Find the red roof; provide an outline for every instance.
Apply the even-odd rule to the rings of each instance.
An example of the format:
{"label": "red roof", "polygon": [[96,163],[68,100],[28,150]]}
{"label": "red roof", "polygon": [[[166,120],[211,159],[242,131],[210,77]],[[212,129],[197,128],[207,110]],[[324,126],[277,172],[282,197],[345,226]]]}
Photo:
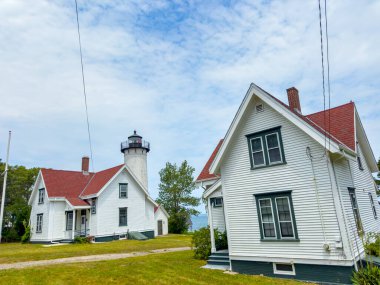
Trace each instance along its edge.
{"label": "red roof", "polygon": [[88,204],[80,198],[81,194],[84,195],[96,194],[120,169],[124,165],[120,165],[97,173],[89,173],[88,175],[84,175],[81,171],[77,171],[55,170],[42,168],[41,171],[44,181],[48,197],[65,198],[74,206],[88,206]]}
{"label": "red roof", "polygon": [[223,139],[221,139],[216,147],[212,153],[206,164],[196,180],[197,181],[202,181],[207,180],[216,179],[219,177],[217,176],[209,173],[209,169],[211,165],[215,158],[215,157],[219,150],[223,142]]}
{"label": "red roof", "polygon": [[[355,151],[355,125],[354,110],[355,106],[353,102],[351,102],[323,111],[307,115],[303,115],[293,110],[287,105],[275,97],[263,90],[266,93],[282,105],[288,109],[321,133],[329,138],[336,143],[344,145],[354,151]],[[197,179],[199,181],[214,179],[218,177],[218,176],[209,173],[209,169],[224,139],[221,139]],[[330,126],[328,124],[329,120],[329,116],[331,117]],[[326,121],[327,126],[324,125]]]}

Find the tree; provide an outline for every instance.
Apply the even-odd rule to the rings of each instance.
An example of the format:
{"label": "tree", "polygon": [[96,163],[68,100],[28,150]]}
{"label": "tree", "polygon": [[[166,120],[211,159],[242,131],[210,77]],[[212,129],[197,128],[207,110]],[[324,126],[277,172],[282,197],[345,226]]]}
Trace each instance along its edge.
{"label": "tree", "polygon": [[[25,166],[8,166],[8,174],[4,214],[3,227],[3,237],[5,241],[12,241],[19,240],[26,230],[22,222],[29,220],[30,212],[30,208],[28,205],[28,200],[31,193],[31,189],[40,168],[35,168],[27,169]],[[0,204],[1,202],[1,195],[4,176],[0,176]],[[0,163],[0,173],[3,173],[5,169],[5,163]]]}
{"label": "tree", "polygon": [[179,167],[175,164],[167,162],[165,168],[161,169],[159,173],[160,177],[159,192],[159,198],[157,199],[157,203],[161,204],[166,210],[170,216],[169,219],[169,232],[174,233],[182,233],[187,231],[191,215],[197,215],[200,213],[193,208],[200,204],[200,198],[193,197],[192,193],[195,188],[195,185],[193,175],[195,169],[189,165],[185,159]]}

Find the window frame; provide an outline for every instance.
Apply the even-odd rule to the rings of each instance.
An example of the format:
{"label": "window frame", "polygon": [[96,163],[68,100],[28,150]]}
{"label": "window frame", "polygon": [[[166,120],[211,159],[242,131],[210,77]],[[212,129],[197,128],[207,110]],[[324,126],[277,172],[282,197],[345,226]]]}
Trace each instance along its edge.
{"label": "window frame", "polygon": [[[66,231],[72,231],[73,229],[74,220],[73,217],[73,211],[67,211],[66,214]],[[71,228],[68,227],[69,223],[69,214],[71,214]]]}
{"label": "window frame", "polygon": [[[276,224],[274,216],[272,200],[271,198],[263,197],[265,198],[260,198],[258,199],[258,203],[260,218],[261,234],[262,232],[262,239],[269,240],[276,240],[277,238],[277,231]],[[265,235],[264,224],[265,222],[262,221],[262,208],[259,202],[263,200],[269,200],[270,202],[270,206],[272,217],[272,222],[274,226],[275,237],[266,237]],[[269,223],[270,222],[268,222],[265,223]]]}
{"label": "window frame", "polygon": [[[292,263],[275,262],[273,262],[273,272],[274,274],[285,275],[291,275],[295,276],[296,275],[295,268],[294,264]],[[277,268],[277,264],[287,265],[291,265],[292,267],[292,271],[288,271],[278,270]]]}
{"label": "window frame", "polygon": [[[356,188],[350,187],[348,187],[348,192],[352,209],[355,222],[358,234],[361,235],[364,233],[364,230],[360,214],[359,205],[358,207],[356,192]],[[354,197],[352,196],[353,194],[354,196]]]}
{"label": "window frame", "polygon": [[[260,237],[261,241],[279,241],[283,242],[285,241],[294,242],[298,242],[299,239],[296,220],[294,207],[292,199],[292,191],[280,191],[276,192],[264,193],[254,194],[256,202],[256,208],[257,212],[260,231]],[[290,213],[293,233],[293,237],[282,237],[278,212],[276,198],[283,198],[286,197],[288,202]],[[272,216],[274,221],[275,227],[275,237],[265,237],[262,219],[260,203],[259,201],[265,199],[270,199],[271,203]]]}
{"label": "window frame", "polygon": [[[119,210],[119,227],[124,226],[128,226],[128,207],[120,207]],[[125,210],[125,220],[126,220],[125,224],[122,224],[121,221],[121,210]]]}
{"label": "window frame", "polygon": [[[42,233],[43,225],[43,213],[39,213],[38,215],[37,213],[36,229],[36,233]],[[39,220],[40,217],[40,222]]]}
{"label": "window frame", "polygon": [[[127,199],[128,197],[128,183],[119,183],[119,198],[122,199]],[[125,195],[125,197],[124,197],[121,195],[122,191],[122,186],[126,186]]]}
{"label": "window frame", "polygon": [[373,214],[375,219],[377,219],[378,216],[377,213],[375,205],[372,194],[370,191],[368,194],[370,199],[370,203],[372,208]]}
{"label": "window frame", "polygon": [[[279,196],[274,198],[276,206],[277,217],[280,229],[279,232],[281,239],[289,239],[293,240],[295,237],[295,233],[294,224],[293,220],[292,209],[289,197],[287,196]],[[278,208],[277,199],[281,199],[279,198],[286,198],[288,203],[290,215],[290,220],[292,227],[292,229],[293,237],[284,237],[282,236],[281,227],[281,222],[289,223],[289,221],[280,221],[279,213]]]}
{"label": "window frame", "polygon": [[[286,164],[286,162],[283,142],[281,132],[281,126],[276,127],[246,135],[248,143],[249,154],[251,166],[252,170],[271,166],[280,165]],[[276,134],[277,139],[278,143],[278,147],[280,154],[281,161],[272,162],[270,161],[269,150],[270,150],[268,146],[267,136],[274,135],[272,134]],[[263,155],[264,159],[264,163],[262,164],[255,165],[254,161],[253,152],[253,146],[252,141],[259,138],[260,138],[261,142]],[[274,147],[270,149],[275,149]]]}
{"label": "window frame", "polygon": [[38,192],[38,204],[44,204],[45,196],[45,188],[40,188]]}
{"label": "window frame", "polygon": [[97,200],[96,198],[92,198],[91,203],[91,214],[96,214]]}
{"label": "window frame", "polygon": [[[221,207],[223,206],[223,198],[221,197],[216,197],[211,199],[214,199],[212,200],[212,204],[214,208]],[[215,202],[219,199],[221,202],[222,203],[219,203]]]}

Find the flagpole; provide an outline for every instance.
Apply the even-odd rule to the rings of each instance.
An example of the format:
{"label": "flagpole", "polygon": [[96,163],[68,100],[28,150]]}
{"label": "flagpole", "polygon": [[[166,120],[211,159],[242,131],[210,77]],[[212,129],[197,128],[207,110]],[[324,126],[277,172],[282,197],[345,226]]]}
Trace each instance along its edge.
{"label": "flagpole", "polygon": [[7,180],[8,168],[9,155],[11,136],[11,131],[9,131],[9,134],[7,152],[6,161],[4,174],[3,187],[1,204],[0,213],[0,244],[1,242],[2,236],[3,218],[5,202],[5,197]]}

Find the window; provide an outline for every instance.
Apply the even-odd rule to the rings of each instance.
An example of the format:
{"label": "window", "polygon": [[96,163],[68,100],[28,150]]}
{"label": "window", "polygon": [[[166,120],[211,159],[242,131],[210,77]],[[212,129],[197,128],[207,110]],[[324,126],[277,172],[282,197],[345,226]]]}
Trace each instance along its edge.
{"label": "window", "polygon": [[39,189],[38,204],[43,204],[44,202],[45,190],[46,189],[42,188],[40,189]]}
{"label": "window", "polygon": [[127,226],[127,209],[126,207],[124,208],[119,208],[119,226]]}
{"label": "window", "polygon": [[73,229],[73,212],[71,211],[69,212],[67,212],[66,219],[66,230],[68,231]]}
{"label": "window", "polygon": [[348,188],[350,198],[354,216],[355,220],[355,221],[359,235],[362,234],[363,230],[358,206],[355,192],[355,188]]}
{"label": "window", "polygon": [[292,275],[295,275],[295,269],[294,264],[284,263],[273,263],[274,274]]}
{"label": "window", "polygon": [[290,190],[285,192],[281,192],[266,194],[259,194],[255,195],[260,226],[261,240],[298,240],[298,236]]}
{"label": "window", "polygon": [[213,206],[216,207],[221,207],[223,204],[223,198],[219,197],[218,198],[214,198],[213,201]]}
{"label": "window", "polygon": [[263,104],[258,104],[254,107],[256,108],[256,112],[258,113],[264,111],[264,107]]}
{"label": "window", "polygon": [[372,194],[371,193],[367,193],[369,194],[369,197],[372,209],[374,216],[375,219],[377,219],[377,213],[373,198]]}
{"label": "window", "polygon": [[282,127],[278,127],[272,129],[248,135],[247,136],[250,156],[251,166],[252,168],[256,168],[260,167],[273,165],[286,163],[284,153],[280,129]]}
{"label": "window", "polygon": [[120,183],[119,186],[119,198],[128,198],[128,184],[126,183]]}
{"label": "window", "polygon": [[36,232],[37,233],[42,233],[43,219],[43,214],[37,214]]}
{"label": "window", "polygon": [[96,214],[96,198],[94,198],[92,199],[91,208],[91,214]]}
{"label": "window", "polygon": [[357,158],[358,166],[360,170],[364,170],[361,159],[362,158],[358,156]]}

